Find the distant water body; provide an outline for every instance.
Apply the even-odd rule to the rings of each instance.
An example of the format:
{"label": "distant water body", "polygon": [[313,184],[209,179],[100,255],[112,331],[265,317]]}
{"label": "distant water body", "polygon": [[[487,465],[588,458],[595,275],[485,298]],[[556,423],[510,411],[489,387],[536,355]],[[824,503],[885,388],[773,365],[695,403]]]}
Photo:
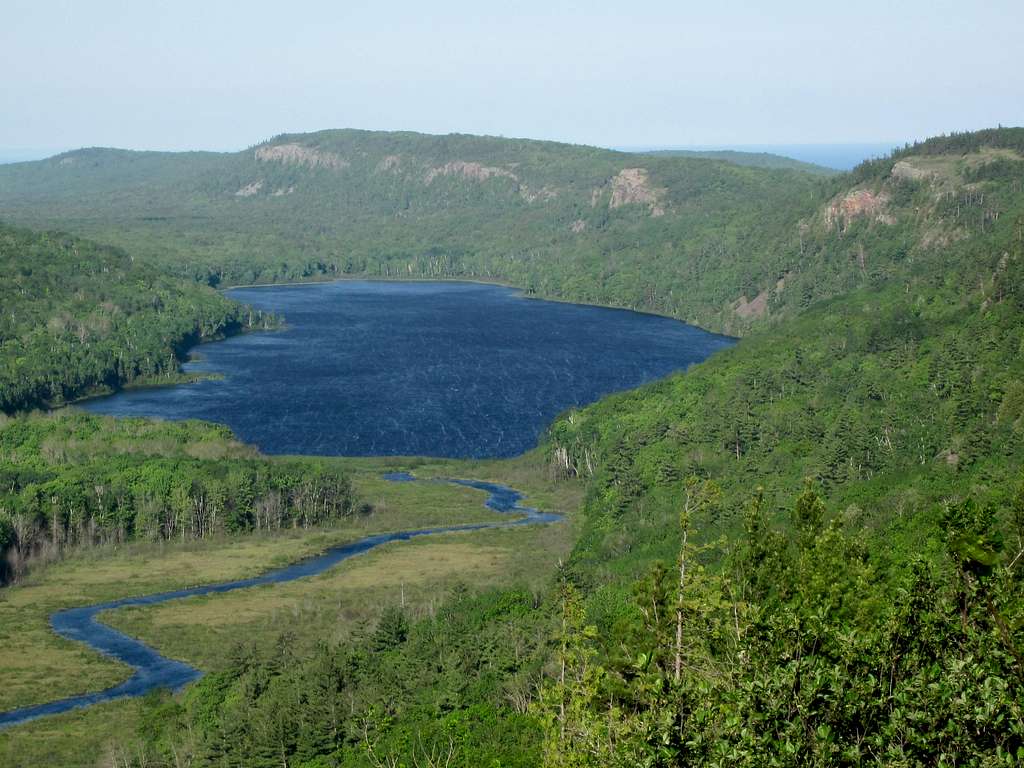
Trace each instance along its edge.
{"label": "distant water body", "polygon": [[851,170],[863,161],[886,156],[894,149],[903,144],[889,143],[879,144],[818,144],[796,145],[757,145],[736,149],[749,152],[768,152],[838,170]]}
{"label": "distant water body", "polygon": [[754,153],[769,153],[842,171],[851,170],[865,160],[887,156],[894,149],[902,146],[902,143],[887,143],[806,144],[785,144],[777,145],[767,144],[745,145],[697,145],[617,147],[620,151],[635,152],[646,152],[662,150],[716,151],[725,150]]}
{"label": "distant water body", "polygon": [[186,370],[219,373],[224,378],[171,387],[132,390],[88,402],[83,407],[95,413],[175,419],[198,418],[227,424],[243,440],[270,454],[366,455],[424,455],[467,458],[510,457],[531,449],[544,429],[560,412],[684,369],[731,344],[732,340],[670,319],[628,311],[527,299],[513,289],[468,283],[346,281],[333,283],[232,289],[229,297],[286,316],[285,331],[249,334],[199,347],[200,361],[186,364]]}

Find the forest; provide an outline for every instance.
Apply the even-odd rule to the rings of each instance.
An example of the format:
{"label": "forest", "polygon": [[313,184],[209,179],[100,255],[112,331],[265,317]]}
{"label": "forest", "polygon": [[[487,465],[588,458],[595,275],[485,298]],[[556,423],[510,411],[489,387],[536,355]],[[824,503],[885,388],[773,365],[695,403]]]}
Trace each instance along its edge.
{"label": "forest", "polygon": [[744,294],[749,300],[783,276],[786,265],[778,262],[778,244],[798,246],[797,220],[808,214],[831,178],[788,168],[756,168],[718,160],[684,156],[638,155],[550,142],[344,130],[280,136],[241,153],[165,153],[86,149],[37,162],[0,166],[0,209],[8,221],[32,227],[59,227],[125,249],[136,258],[169,273],[214,286],[364,276],[388,278],[467,278],[508,282],[537,295],[640,309],[692,320],[713,330],[742,331],[753,323],[730,308]]}
{"label": "forest", "polygon": [[29,567],[40,567],[76,547],[115,545],[131,540],[188,540],[250,532],[321,526],[360,512],[348,478],[343,472],[306,459],[271,461],[236,440],[226,427],[199,422],[161,422],[93,416],[82,413],[59,412],[53,415],[16,416],[0,422],[0,583],[21,579]]}
{"label": "forest", "polygon": [[[281,137],[237,156],[86,153],[91,170],[48,160],[0,172],[0,200],[19,177],[27,192],[11,219],[74,223],[73,184],[107,183],[111,192],[162,177],[166,218],[152,223],[115,216],[98,194],[87,233],[129,250],[163,232],[138,252],[139,264],[210,296],[208,283],[350,274],[498,278],[542,295],[647,309],[744,334],[740,343],[682,374],[562,414],[535,451],[548,478],[585,487],[579,536],[545,589],[454,590],[432,616],[413,615],[397,604],[341,641],[322,637],[316,652],[301,651],[286,627],[273,647],[238,639],[230,661],[179,696],[148,696],[134,730],[113,740],[118,765],[457,766],[500,765],[589,766],[1015,766],[1024,757],[1024,128],[931,138],[836,177],[752,168],[693,158],[652,158],[628,194],[612,180],[640,160],[598,150],[510,140],[348,132]],[[200,536],[268,525],[313,525],[360,509],[344,479],[312,460],[269,460],[253,454],[218,426],[112,421],[77,415],[12,417],[0,426],[1,538],[30,518],[36,547],[65,536]],[[281,221],[319,233],[282,250],[243,205],[299,204],[301,183],[320,184],[322,208],[280,214]],[[388,216],[416,220],[384,231],[399,246],[367,257],[355,241]],[[307,228],[331,204],[355,216],[347,233]],[[332,176],[362,168],[370,186],[343,187]],[[209,211],[209,220],[188,220],[175,195]],[[526,196],[546,186],[558,192],[542,212]],[[416,152],[416,174],[384,176]],[[60,192],[52,183],[68,167],[81,178]],[[254,244],[251,273],[237,271],[245,243]],[[234,195],[260,178],[265,184],[247,197]],[[443,169],[425,184],[423,168]],[[194,259],[180,255],[203,239]]]}
{"label": "forest", "polygon": [[33,408],[59,406],[83,396],[134,383],[152,383],[174,379],[187,349],[200,341],[211,340],[246,329],[273,327],[277,319],[235,304],[210,289],[164,275],[160,271],[139,265],[125,252],[60,233],[29,231],[0,225],[0,268],[4,274],[0,295],[0,414]]}

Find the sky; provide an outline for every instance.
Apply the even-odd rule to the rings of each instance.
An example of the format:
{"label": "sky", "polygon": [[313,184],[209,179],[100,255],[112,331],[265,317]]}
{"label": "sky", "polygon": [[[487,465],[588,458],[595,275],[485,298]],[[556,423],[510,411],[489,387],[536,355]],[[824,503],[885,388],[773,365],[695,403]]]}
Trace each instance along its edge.
{"label": "sky", "polygon": [[513,3],[310,0],[227,2],[223,0],[4,0],[0,5],[0,148],[10,151],[109,146],[137,149],[242,149],[277,134],[343,127],[504,135],[610,146],[722,146],[849,143],[901,143],[949,131],[1024,124],[1024,3],[1019,0],[860,0],[848,3],[716,0],[712,2],[572,2],[521,0]]}

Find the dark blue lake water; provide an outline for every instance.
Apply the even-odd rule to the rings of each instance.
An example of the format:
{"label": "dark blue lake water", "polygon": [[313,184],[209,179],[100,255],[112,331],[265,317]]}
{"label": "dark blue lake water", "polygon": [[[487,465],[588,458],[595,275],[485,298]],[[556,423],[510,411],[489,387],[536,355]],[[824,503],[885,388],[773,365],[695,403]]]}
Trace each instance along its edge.
{"label": "dark blue lake water", "polygon": [[443,457],[509,457],[531,449],[546,426],[563,410],[657,379],[702,360],[733,341],[666,318],[618,310],[526,299],[513,289],[468,283],[357,282],[232,289],[229,297],[286,316],[286,331],[243,335],[197,348],[202,360],[187,364],[185,370],[221,373],[224,379],[163,388],[135,390],[88,402],[84,407],[95,413],[175,419],[197,418],[228,424],[241,439],[270,454],[369,455],[427,455]]}

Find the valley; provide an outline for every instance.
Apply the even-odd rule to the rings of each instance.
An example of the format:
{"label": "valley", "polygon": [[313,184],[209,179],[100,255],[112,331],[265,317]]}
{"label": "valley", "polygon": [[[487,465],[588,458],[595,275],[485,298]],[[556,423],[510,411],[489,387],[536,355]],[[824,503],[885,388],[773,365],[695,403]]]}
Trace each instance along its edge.
{"label": "valley", "polygon": [[[0,732],[12,765],[50,761],[139,765],[271,764],[375,766],[448,749],[465,765],[919,765],[1011,765],[1022,758],[1024,461],[1024,128],[1003,128],[932,138],[833,177],[682,156],[634,156],[577,146],[482,137],[334,131],[278,137],[241,153],[136,153],[90,149],[39,162],[0,167],[0,215],[19,226],[67,227],[76,237],[4,227],[0,249],[14,278],[4,283],[0,444],[0,541],[8,551],[4,667],[14,671],[4,708],[103,687],[123,678],[125,670],[49,634],[44,618],[59,607],[248,575],[372,532],[489,520],[472,488],[386,483],[384,472],[488,480],[524,491],[529,505],[566,515],[566,524],[465,533],[389,546],[308,581],[118,612],[112,624],[209,674],[182,693],[117,703]],[[529,452],[505,461],[264,456],[219,426],[66,413],[26,414],[97,390],[176,375],[193,342],[278,326],[278,315],[231,303],[214,286],[339,277],[500,279],[531,295],[641,309],[741,337],[689,369],[591,403],[565,404]]]}
{"label": "valley", "polygon": [[[339,642],[374,625],[384,605],[400,604],[412,620],[436,615],[454,590],[504,588],[509,582],[539,592],[544,589],[551,564],[570,550],[580,487],[537,480],[529,457],[511,463],[337,459],[350,470],[359,496],[373,500],[373,511],[334,528],[178,544],[133,544],[120,551],[83,551],[50,568],[17,588],[0,605],[6,635],[0,665],[7,673],[0,711],[29,707],[83,691],[99,691],[124,681],[131,671],[125,666],[54,635],[46,623],[50,613],[70,607],[233,580],[250,579],[354,540],[409,528],[505,525],[507,516],[484,507],[488,492],[466,486],[429,482],[429,478],[459,473],[521,483],[529,489],[528,502],[568,515],[558,524],[460,532],[406,543],[387,544],[350,562],[288,585],[272,585],[155,606],[137,606],[100,615],[102,621],[171,657],[208,672],[219,669],[244,645],[271,650],[285,632],[297,653],[311,653],[320,641]],[[0,730],[0,757],[5,765],[71,764],[96,760],[125,723],[138,720],[138,700],[118,699]],[[383,476],[405,467],[413,468],[421,482],[388,482]],[[56,728],[64,735],[40,738]]]}

